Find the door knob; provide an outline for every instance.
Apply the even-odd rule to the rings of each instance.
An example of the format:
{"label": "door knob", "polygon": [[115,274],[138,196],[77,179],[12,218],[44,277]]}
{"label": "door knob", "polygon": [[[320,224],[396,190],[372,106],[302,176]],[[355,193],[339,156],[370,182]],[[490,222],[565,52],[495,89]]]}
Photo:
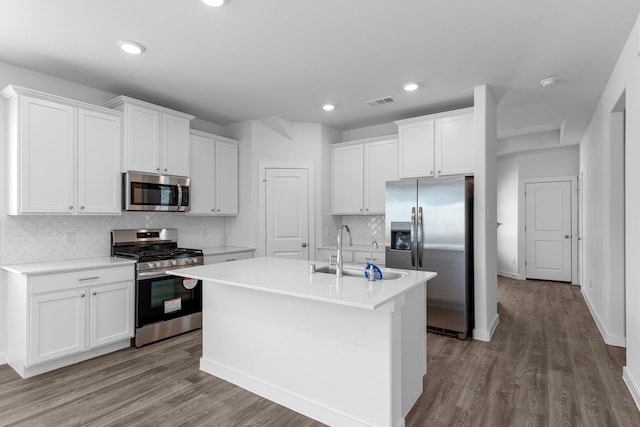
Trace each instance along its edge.
{"label": "door knob", "polygon": [[570,238],[570,235],[565,235],[564,238],[566,239]]}
{"label": "door knob", "polygon": [[304,248],[307,247],[307,243],[305,242],[303,242],[301,246]]}

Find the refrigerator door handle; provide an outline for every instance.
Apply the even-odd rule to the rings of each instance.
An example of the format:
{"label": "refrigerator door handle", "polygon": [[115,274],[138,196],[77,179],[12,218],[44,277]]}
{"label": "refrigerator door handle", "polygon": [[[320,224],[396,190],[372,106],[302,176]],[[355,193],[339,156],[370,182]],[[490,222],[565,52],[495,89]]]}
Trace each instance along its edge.
{"label": "refrigerator door handle", "polygon": [[416,267],[416,243],[415,224],[416,208],[412,206],[411,215],[411,228],[410,232],[411,240],[411,263],[412,267]]}
{"label": "refrigerator door handle", "polygon": [[423,211],[422,207],[419,207],[418,214],[418,224],[417,228],[418,228],[417,232],[418,236],[417,248],[418,254],[418,268],[422,270],[422,256],[423,234]]}

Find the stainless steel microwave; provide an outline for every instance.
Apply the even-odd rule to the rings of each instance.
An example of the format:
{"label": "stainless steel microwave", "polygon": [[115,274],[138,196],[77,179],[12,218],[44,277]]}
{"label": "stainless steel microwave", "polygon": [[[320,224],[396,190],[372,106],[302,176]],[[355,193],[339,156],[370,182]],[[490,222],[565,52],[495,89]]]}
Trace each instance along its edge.
{"label": "stainless steel microwave", "polygon": [[175,176],[146,174],[134,172],[128,172],[123,174],[123,204],[124,210],[131,211],[190,211],[190,178]]}

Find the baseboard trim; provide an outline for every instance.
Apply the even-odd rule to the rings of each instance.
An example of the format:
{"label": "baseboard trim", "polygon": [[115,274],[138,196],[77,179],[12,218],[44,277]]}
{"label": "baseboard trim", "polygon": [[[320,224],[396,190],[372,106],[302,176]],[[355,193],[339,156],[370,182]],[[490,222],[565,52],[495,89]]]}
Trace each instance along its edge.
{"label": "baseboard trim", "polygon": [[474,328],[473,333],[473,339],[479,341],[490,342],[497,327],[499,323],[499,316],[497,312],[488,330],[482,330]]}
{"label": "baseboard trim", "polygon": [[[316,420],[329,425],[336,425],[352,427],[362,427],[369,424],[315,401],[311,401],[301,396],[271,384],[209,359],[200,358],[200,370],[229,382],[267,399],[277,403]],[[400,427],[404,426],[404,419],[393,421],[393,427]]]}
{"label": "baseboard trim", "polygon": [[600,333],[605,343],[609,345],[626,348],[626,337],[610,334],[602,321],[589,298],[589,295],[585,292],[583,287],[581,287],[581,293],[593,318]]}
{"label": "baseboard trim", "polygon": [[629,390],[633,398],[635,403],[640,411],[640,388],[631,373],[627,366],[623,366],[623,379]]}
{"label": "baseboard trim", "polygon": [[521,275],[517,273],[514,273],[502,270],[498,270],[497,274],[500,276],[514,279],[519,280],[526,280],[526,278]]}

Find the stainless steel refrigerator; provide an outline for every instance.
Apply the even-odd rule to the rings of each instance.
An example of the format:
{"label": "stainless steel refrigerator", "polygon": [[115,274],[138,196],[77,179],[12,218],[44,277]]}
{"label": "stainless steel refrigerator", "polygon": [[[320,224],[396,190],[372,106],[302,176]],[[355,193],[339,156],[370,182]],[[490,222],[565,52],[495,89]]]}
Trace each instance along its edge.
{"label": "stainless steel refrigerator", "polygon": [[471,332],[473,327],[473,177],[456,176],[449,177],[409,179],[386,182],[385,232],[386,236],[386,267],[423,270],[437,272],[437,277],[427,282],[427,329],[456,336],[464,340]]}

